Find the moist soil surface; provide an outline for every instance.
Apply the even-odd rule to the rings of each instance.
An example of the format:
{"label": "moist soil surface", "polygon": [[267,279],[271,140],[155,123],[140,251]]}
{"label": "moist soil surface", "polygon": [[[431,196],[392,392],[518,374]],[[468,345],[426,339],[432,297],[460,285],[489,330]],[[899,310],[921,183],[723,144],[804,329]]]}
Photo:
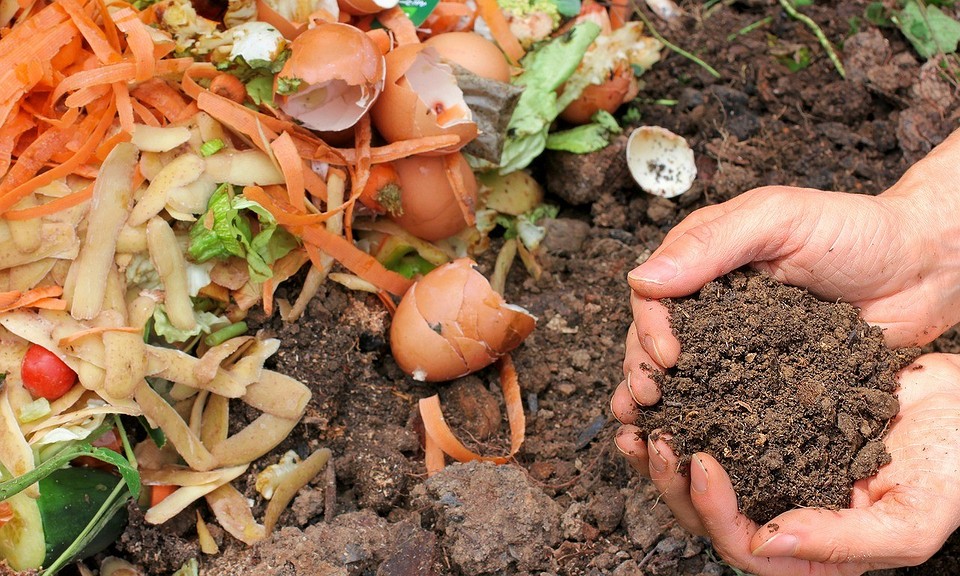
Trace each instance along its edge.
{"label": "moist soil surface", "polygon": [[[196,508],[161,527],[146,527],[135,510],[129,529],[111,553],[130,560],[152,575],[169,574],[189,558],[198,557],[204,575],[459,575],[508,574],[718,575],[735,573],[715,558],[708,542],[680,529],[650,483],[637,477],[621,460],[611,440],[617,427],[609,411],[610,396],[622,378],[623,341],[630,319],[626,273],[649,255],[671,228],[694,209],[729,199],[756,186],[782,184],[866,194],[880,194],[957,125],[957,93],[934,63],[924,63],[896,29],[875,27],[863,17],[868,1],[824,2],[802,7],[837,47],[848,76],[842,80],[811,31],[771,0],[683,1],[683,16],[668,25],[647,13],[664,37],[715,66],[721,78],[670,50],[643,78],[647,83],[638,100],[643,124],[663,126],[685,137],[695,151],[700,175],[691,191],[671,200],[647,196],[631,182],[623,160],[624,135],[604,151],[582,157],[560,153],[543,158],[535,172],[548,186],[548,201],[561,207],[539,257],[545,273],[534,282],[518,264],[509,275],[505,297],[538,316],[538,328],[513,355],[522,387],[527,420],[526,441],[511,465],[457,464],[426,479],[416,400],[440,392],[448,422],[471,448],[490,454],[508,453],[509,435],[495,368],[444,385],[423,385],[405,376],[393,363],[386,340],[390,317],[376,298],[347,293],[336,284],[323,289],[299,324],[259,317],[259,325],[284,343],[270,366],[299,378],[313,389],[313,399],[303,420],[288,439],[234,484],[255,502],[255,515],[262,518],[263,502],[254,491],[254,475],[291,448],[304,455],[323,445],[333,450],[332,466],[297,496],[272,537],[251,549],[223,534],[205,508],[200,507],[221,547],[219,556],[201,555],[196,542]],[[921,567],[882,574],[958,574],[960,549],[952,544]],[[960,352],[960,338],[952,331],[930,348]],[[480,257],[480,269],[490,275],[494,250]],[[235,427],[255,416],[237,409]],[[294,300],[298,290],[292,283],[279,295]],[[843,447],[833,457],[847,457]]]}
{"label": "moist soil surface", "polygon": [[681,351],[676,367],[666,372],[650,371],[661,390],[663,400],[654,407],[639,409],[637,425],[644,431],[669,434],[668,442],[686,468],[693,453],[706,452],[716,457],[731,477],[742,513],[761,524],[794,507],[822,507],[836,509],[849,506],[852,482],[872,475],[891,459],[881,440],[889,422],[900,409],[894,394],[897,372],[919,356],[919,349],[891,350],[884,345],[882,330],[862,322],[855,307],[845,303],[823,302],[797,288],[782,285],[763,273],[735,271],[707,285],[694,297],[665,301]]}

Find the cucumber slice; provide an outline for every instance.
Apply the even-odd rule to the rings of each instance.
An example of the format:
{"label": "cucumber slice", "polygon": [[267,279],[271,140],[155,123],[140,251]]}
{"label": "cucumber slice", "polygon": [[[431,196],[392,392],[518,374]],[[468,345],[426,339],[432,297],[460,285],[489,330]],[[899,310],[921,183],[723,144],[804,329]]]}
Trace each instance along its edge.
{"label": "cucumber slice", "polygon": [[21,492],[5,501],[11,505],[13,512],[13,519],[0,528],[0,558],[5,559],[13,570],[18,571],[39,568],[43,562],[46,554],[43,526],[40,510],[37,501]]}

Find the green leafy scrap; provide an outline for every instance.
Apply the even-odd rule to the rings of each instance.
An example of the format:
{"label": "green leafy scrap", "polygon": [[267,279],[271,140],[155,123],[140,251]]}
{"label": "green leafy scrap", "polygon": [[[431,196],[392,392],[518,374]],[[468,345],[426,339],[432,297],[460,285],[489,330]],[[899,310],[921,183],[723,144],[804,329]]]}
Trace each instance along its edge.
{"label": "green leafy scrap", "polygon": [[928,59],[938,54],[950,54],[955,53],[960,42],[960,23],[948,16],[938,7],[932,4],[928,5],[916,0],[907,0],[904,4],[902,9],[895,14],[893,20],[921,57]]}
{"label": "green leafy scrap", "polygon": [[275,75],[280,72],[291,53],[289,49],[285,49],[273,60],[256,59],[248,61],[241,56],[217,64],[217,69],[231,74],[235,76],[245,84],[248,95],[255,104],[265,103],[273,106],[273,88]]}
{"label": "green leafy scrap", "polygon": [[[297,239],[278,225],[274,217],[259,204],[240,195],[234,195],[232,186],[223,183],[209,199],[207,212],[191,227],[188,253],[192,259],[201,263],[214,258],[224,259],[233,256],[247,260],[251,280],[261,282],[272,277],[271,265],[298,246]],[[255,234],[251,220],[256,220],[259,231]]]}
{"label": "green leafy scrap", "polygon": [[591,153],[602,149],[610,143],[610,134],[617,134],[623,131],[614,117],[605,111],[601,110],[594,115],[593,122],[570,129],[552,133],[548,136],[546,148],[552,150],[564,151],[579,154]]}

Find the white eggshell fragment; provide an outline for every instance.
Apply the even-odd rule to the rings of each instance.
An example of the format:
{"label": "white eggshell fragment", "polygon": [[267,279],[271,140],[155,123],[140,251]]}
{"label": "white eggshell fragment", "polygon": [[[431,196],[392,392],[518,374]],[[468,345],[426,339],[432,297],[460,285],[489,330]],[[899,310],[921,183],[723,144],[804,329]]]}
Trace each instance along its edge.
{"label": "white eggshell fragment", "polygon": [[634,130],[629,137],[626,149],[627,164],[631,174],[643,190],[651,194],[667,198],[679,196],[690,189],[696,177],[697,171],[693,152],[684,138],[666,129],[655,126],[643,126]]}

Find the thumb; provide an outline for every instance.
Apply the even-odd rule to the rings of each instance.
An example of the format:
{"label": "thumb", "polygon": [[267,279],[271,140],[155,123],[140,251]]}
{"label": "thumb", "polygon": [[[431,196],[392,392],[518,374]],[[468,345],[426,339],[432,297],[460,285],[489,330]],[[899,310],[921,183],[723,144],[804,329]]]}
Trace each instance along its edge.
{"label": "thumb", "polygon": [[939,526],[929,515],[921,519],[915,510],[903,504],[901,498],[888,493],[885,498],[866,508],[833,510],[819,509],[795,509],[784,513],[760,528],[753,537],[751,547],[754,557],[790,557],[816,562],[839,564],[851,562],[867,564],[874,567],[908,566],[922,563],[931,557],[942,545],[951,531],[949,526]]}
{"label": "thumb", "polygon": [[687,218],[693,222],[681,222],[677,227],[680,231],[672,239],[668,236],[664,244],[647,261],[628,273],[628,281],[633,290],[643,297],[655,299],[685,296],[695,292],[711,281],[735,269],[752,262],[778,258],[794,227],[791,224],[797,215],[776,188],[754,190],[758,194],[751,194],[749,198],[757,200],[743,202],[708,218],[697,218],[697,211]]}

